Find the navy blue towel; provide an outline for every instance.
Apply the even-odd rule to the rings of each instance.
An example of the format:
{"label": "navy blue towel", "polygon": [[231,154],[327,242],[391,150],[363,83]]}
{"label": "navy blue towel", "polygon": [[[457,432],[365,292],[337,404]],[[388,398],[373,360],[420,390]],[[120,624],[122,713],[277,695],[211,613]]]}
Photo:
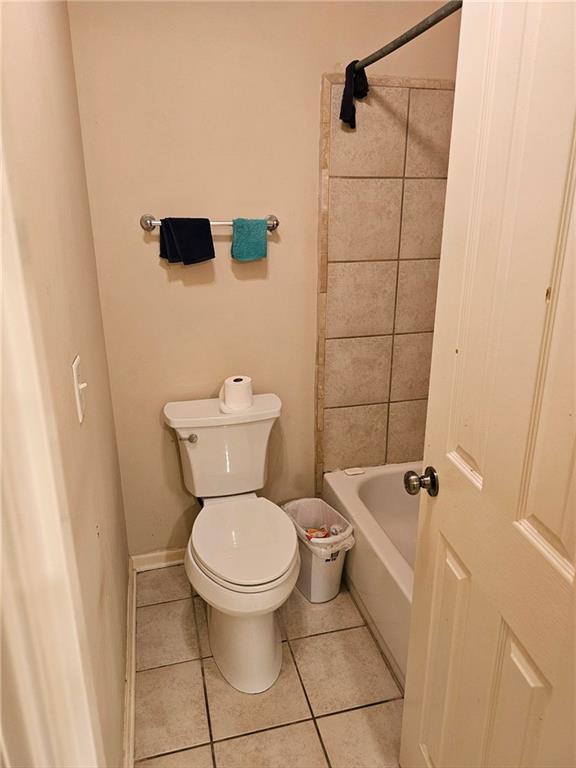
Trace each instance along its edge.
{"label": "navy blue towel", "polygon": [[340,119],[353,129],[357,128],[355,119],[356,111],[354,100],[365,98],[369,91],[369,87],[367,77],[364,69],[360,69],[357,73],[355,70],[355,65],[358,60],[354,60],[346,67],[345,76],[345,84],[342,98],[340,114]]}
{"label": "navy blue towel", "polygon": [[188,265],[210,260],[215,256],[211,229],[209,220],[204,218],[164,218],[160,230],[160,256],[171,263],[181,263]]}

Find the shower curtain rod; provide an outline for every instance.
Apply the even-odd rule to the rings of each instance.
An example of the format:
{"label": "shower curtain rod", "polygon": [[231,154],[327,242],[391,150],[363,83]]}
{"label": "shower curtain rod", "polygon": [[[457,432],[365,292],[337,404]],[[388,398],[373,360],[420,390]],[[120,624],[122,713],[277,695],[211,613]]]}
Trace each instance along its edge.
{"label": "shower curtain rod", "polygon": [[406,44],[458,10],[462,7],[463,0],[452,0],[446,3],[430,15],[398,37],[393,40],[383,47],[356,63],[354,69],[357,72],[376,62]]}

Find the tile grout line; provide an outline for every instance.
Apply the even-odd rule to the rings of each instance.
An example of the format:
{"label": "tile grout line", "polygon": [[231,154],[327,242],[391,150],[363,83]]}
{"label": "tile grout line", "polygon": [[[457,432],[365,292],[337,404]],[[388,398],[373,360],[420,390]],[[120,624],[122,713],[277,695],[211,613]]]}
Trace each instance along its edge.
{"label": "tile grout line", "polygon": [[384,699],[369,703],[334,711],[321,714],[315,716],[316,719],[325,719],[334,716],[344,714],[385,704],[403,700],[403,696],[399,695],[390,698]]}
{"label": "tile grout line", "polygon": [[[203,690],[210,744],[211,758],[213,768],[216,768],[216,761],[214,748],[214,744],[210,712],[205,672],[204,659],[200,657],[200,664]],[[200,654],[202,653],[201,649],[200,632],[197,619],[196,607],[194,597],[192,598],[192,610],[198,650]],[[206,628],[208,623],[208,618],[207,613],[205,610],[206,622]]]}
{"label": "tile grout line", "polygon": [[398,261],[403,262],[412,262],[417,263],[429,261],[440,261],[440,256],[427,256],[429,255],[421,257],[404,257],[395,256],[388,259],[377,258],[361,259],[347,258],[349,259],[333,259],[328,262],[329,265],[350,264],[389,264]]}
{"label": "tile grout line", "polygon": [[204,659],[200,659],[201,672],[205,706],[206,710],[208,728],[210,741],[210,745],[212,764],[215,768],[216,762],[213,737],[211,720],[208,697],[205,675]]}
{"label": "tile grout line", "polygon": [[366,625],[362,618],[362,623],[327,631],[325,632],[319,632],[306,635],[301,635],[288,638],[288,636],[284,642],[290,642],[296,640],[302,640],[307,639],[313,637],[319,637],[324,635],[335,634],[341,632],[348,631],[348,630],[361,628]]}
{"label": "tile grout line", "polygon": [[384,338],[396,336],[418,335],[429,334],[433,334],[433,329],[431,330],[409,331],[375,334],[365,334],[350,336],[333,336],[325,338],[327,341],[336,340],[352,340],[366,338]]}
{"label": "tile grout line", "polygon": [[313,724],[325,757],[328,768],[332,768],[329,756],[318,726],[316,720],[314,712],[309,699],[308,694],[300,673],[294,652],[291,645],[290,640],[287,640],[287,645],[302,689],[312,717]]}
{"label": "tile grout line", "polygon": [[143,763],[153,760],[188,751],[192,751],[198,749],[202,747],[209,746],[209,742],[205,742],[193,746],[189,746],[172,750],[165,752],[158,753],[144,757],[134,761],[134,765],[135,767]]}
{"label": "tile grout line", "polygon": [[403,176],[405,175],[397,176],[361,176],[329,175],[329,179],[366,180],[400,180],[405,179],[410,180],[421,181],[436,180],[447,181],[447,176]]}
{"label": "tile grout line", "polygon": [[258,730],[244,732],[230,736],[223,737],[215,740],[214,744],[220,744],[245,737],[248,737],[267,732],[277,730],[299,724],[311,722],[313,718],[312,716],[305,718],[301,718],[296,720],[262,728]]}
{"label": "tile grout line", "polygon": [[163,600],[158,602],[146,603],[136,606],[137,610],[139,608],[155,606],[156,605],[164,605],[170,603],[176,602],[180,602],[185,600],[194,599],[194,595],[192,593],[189,597],[175,598],[167,600]]}
{"label": "tile grout line", "polygon": [[[330,405],[325,407],[325,410],[334,410],[346,408],[356,408],[380,405],[386,405],[390,403],[419,402],[427,401],[429,397],[422,397],[420,398],[409,398],[387,401],[381,401],[366,403],[356,403],[348,405]],[[376,466],[384,466],[382,465],[373,465]],[[398,463],[397,461],[392,463]]]}
{"label": "tile grout line", "polygon": [[213,658],[211,657],[204,657],[198,656],[190,658],[158,665],[157,666],[149,667],[142,669],[138,669],[137,673],[155,670],[156,669],[163,669],[169,667],[176,666],[194,661],[200,661],[204,658]]}
{"label": "tile grout line", "polygon": [[404,207],[407,155],[410,113],[411,91],[412,90],[408,89],[408,98],[405,135],[404,148],[404,157],[402,179],[402,188],[400,208],[400,229],[398,243],[396,281],[394,296],[393,322],[392,329],[392,337],[390,357],[390,366],[388,388],[388,404],[386,422],[386,430],[385,463],[388,463],[388,458],[390,438],[390,408],[392,388],[394,357],[394,348],[396,324],[396,316],[398,305],[398,295],[400,264],[401,260],[402,236],[404,229]]}

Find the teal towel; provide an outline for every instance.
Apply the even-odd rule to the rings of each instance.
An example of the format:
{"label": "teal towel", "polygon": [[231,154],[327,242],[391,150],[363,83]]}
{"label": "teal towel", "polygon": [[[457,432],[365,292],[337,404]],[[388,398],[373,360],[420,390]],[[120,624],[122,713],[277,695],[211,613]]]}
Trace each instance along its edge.
{"label": "teal towel", "polygon": [[233,235],[231,252],[234,259],[241,261],[252,261],[266,258],[267,254],[267,223],[266,219],[248,219],[238,218],[233,220]]}

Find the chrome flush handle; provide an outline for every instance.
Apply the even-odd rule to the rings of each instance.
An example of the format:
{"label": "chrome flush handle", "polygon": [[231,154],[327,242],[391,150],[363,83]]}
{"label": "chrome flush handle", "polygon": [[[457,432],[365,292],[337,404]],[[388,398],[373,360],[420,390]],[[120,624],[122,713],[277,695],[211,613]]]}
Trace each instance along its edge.
{"label": "chrome flush handle", "polygon": [[420,476],[414,471],[409,471],[404,474],[404,486],[407,493],[411,495],[417,495],[421,488],[426,490],[429,495],[434,497],[438,495],[439,487],[439,480],[438,475],[434,467],[428,466],[425,470],[424,474]]}
{"label": "chrome flush handle", "polygon": [[198,435],[193,433],[186,438],[182,437],[178,437],[178,440],[183,441],[187,441],[191,443],[196,443],[198,440]]}

